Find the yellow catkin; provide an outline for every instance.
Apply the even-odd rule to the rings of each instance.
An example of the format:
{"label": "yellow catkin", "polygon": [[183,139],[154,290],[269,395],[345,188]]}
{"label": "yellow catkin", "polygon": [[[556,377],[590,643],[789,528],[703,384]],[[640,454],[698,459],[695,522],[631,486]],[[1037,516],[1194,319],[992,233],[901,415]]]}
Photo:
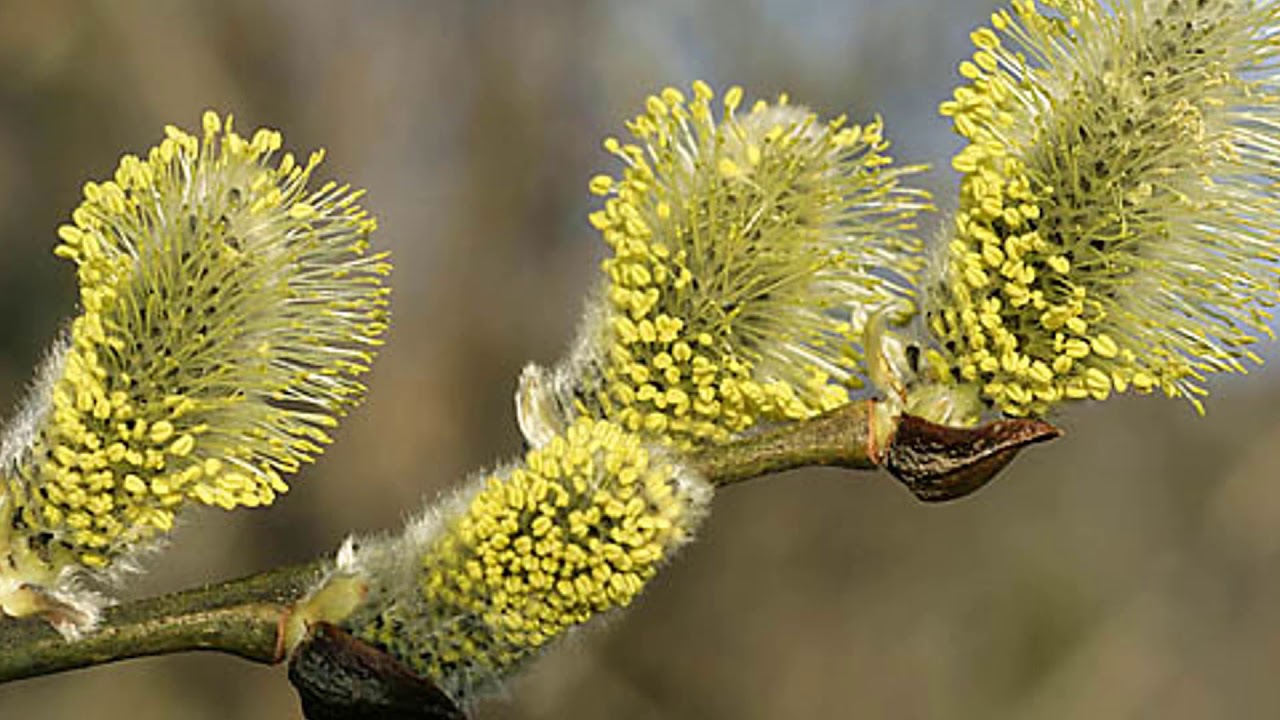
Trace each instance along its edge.
{"label": "yellow catkin", "polygon": [[[844,403],[862,380],[861,325],[868,310],[906,303],[906,283],[919,266],[918,243],[908,235],[913,215],[925,202],[924,194],[898,186],[899,177],[917,168],[891,168],[881,122],[847,126],[843,118],[824,123],[808,110],[779,102],[760,102],[741,114],[742,89],[729,89],[718,112],[709,86],[695,82],[692,98],[672,87],[649,99],[645,112],[627,124],[635,144],[609,139],[604,146],[625,165],[620,177],[597,176],[588,185],[604,202],[589,218],[612,252],[602,265],[606,281],[574,354],[553,373],[531,369],[520,402],[526,425],[564,426],[567,415],[603,418],[684,449],[725,440],[761,422],[803,418]],[[535,396],[542,391],[559,395],[553,402]],[[534,426],[529,436],[545,435]]]}
{"label": "yellow catkin", "polygon": [[996,16],[994,26],[973,32],[977,53],[959,69],[966,81],[940,109],[967,143],[951,163],[962,175],[959,210],[935,258],[937,283],[925,288],[925,311],[938,348],[934,382],[978,389],[987,403],[1010,415],[1040,415],[1068,399],[1103,399],[1130,388],[1188,398],[1196,407],[1206,372],[1242,372],[1253,341],[1264,333],[1276,293],[1272,269],[1279,253],[1273,226],[1257,219],[1276,217],[1280,204],[1272,190],[1280,177],[1275,155],[1280,89],[1263,69],[1276,61],[1277,47],[1270,39],[1280,12],[1274,5],[1177,2],[1063,0],[1041,4],[1019,0]]}
{"label": "yellow catkin", "polygon": [[530,450],[521,464],[483,480],[466,498],[435,516],[413,522],[402,538],[385,543],[375,542],[358,553],[351,571],[367,578],[371,593],[364,606],[345,622],[360,637],[381,646],[429,678],[456,699],[465,700],[482,687],[509,675],[517,666],[567,630],[605,612],[628,606],[675,549],[689,540],[710,499],[710,487],[670,459],[647,450],[640,437],[611,422],[581,418],[538,449]]}
{"label": "yellow catkin", "polygon": [[368,238],[377,223],[356,203],[361,193],[332,183],[310,190],[307,183],[323,157],[319,152],[299,164],[290,154],[278,155],[283,142],[278,132],[259,129],[247,138],[236,133],[231,120],[209,112],[197,136],[169,126],[162,142],[143,156],[125,155],[111,180],[87,183],[72,223],[59,228],[56,254],[77,265],[82,313],[73,321],[65,344],[56,349],[30,404],[37,409],[24,452],[0,477],[11,500],[0,521],[8,527],[8,548],[0,548],[0,573],[33,584],[55,581],[66,567],[103,568],[170,529],[183,506],[194,503],[225,508],[266,505],[287,488],[281,477],[316,455],[328,440],[326,431],[364,392],[357,378],[367,367],[386,325],[386,255],[368,253]]}

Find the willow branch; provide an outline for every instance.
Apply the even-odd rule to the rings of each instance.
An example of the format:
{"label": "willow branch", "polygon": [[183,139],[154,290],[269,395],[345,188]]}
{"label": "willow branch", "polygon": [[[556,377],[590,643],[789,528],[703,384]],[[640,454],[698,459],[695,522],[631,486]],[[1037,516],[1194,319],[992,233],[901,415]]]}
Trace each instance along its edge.
{"label": "willow branch", "polygon": [[233,654],[252,661],[269,664],[279,662],[279,630],[292,604],[319,581],[329,564],[324,560],[281,568],[237,580],[122,604],[108,609],[98,630],[68,642],[41,619],[0,619],[0,682],[50,674],[132,658],[205,649]]}
{"label": "willow branch", "polygon": [[816,465],[837,466],[853,469],[874,469],[878,464],[879,450],[874,439],[873,422],[875,403],[861,402],[848,405],[810,420],[790,424],[744,438],[738,441],[703,450],[688,460],[697,472],[717,487],[721,487],[791,469]]}
{"label": "willow branch", "polygon": [[[229,653],[258,663],[275,664],[283,660],[281,632],[293,606],[322,578],[331,562],[324,558],[300,565],[281,568],[245,578],[110,607],[96,631],[67,642],[43,621],[0,619],[0,683],[138,657],[199,650]],[[873,401],[849,405],[810,420],[793,423],[696,454],[686,460],[714,485],[723,486],[794,468],[821,465],[861,469],[884,466],[923,501],[949,500],[967,494],[988,481],[1022,446],[1057,436],[1055,427],[1033,421],[1003,421],[972,429],[947,428],[908,416],[886,421]],[[876,428],[877,421],[894,426]]]}

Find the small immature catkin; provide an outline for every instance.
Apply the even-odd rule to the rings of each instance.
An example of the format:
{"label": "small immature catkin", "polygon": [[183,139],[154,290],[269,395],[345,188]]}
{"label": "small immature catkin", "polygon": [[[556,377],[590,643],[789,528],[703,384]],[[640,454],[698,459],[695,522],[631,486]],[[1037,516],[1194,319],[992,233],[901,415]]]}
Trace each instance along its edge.
{"label": "small immature catkin", "polygon": [[598,176],[590,182],[590,191],[605,198],[604,207],[589,217],[613,253],[603,262],[604,277],[570,357],[553,372],[532,365],[526,370],[517,402],[525,437],[535,446],[560,432],[574,416],[605,418],[683,449],[724,441],[761,421],[803,418],[847,402],[849,388],[860,386],[863,359],[858,348],[867,314],[908,304],[908,283],[919,266],[919,244],[906,233],[926,199],[923,193],[898,186],[899,178],[917,168],[891,168],[880,121],[846,127],[843,117],[827,123],[784,98],[738,113],[743,91],[734,87],[724,95],[722,116],[713,114],[711,89],[695,82],[691,101],[672,87],[649,99],[646,111],[627,125],[637,144],[608,139],[604,146],[626,164],[621,177]]}
{"label": "small immature catkin", "polygon": [[1013,1],[1013,10],[993,14],[992,25],[971,34],[978,51],[959,67],[967,81],[941,109],[968,143],[952,162],[963,175],[959,208],[945,242],[938,247],[923,304],[935,342],[924,353],[931,382],[916,391],[970,393],[1009,415],[1040,415],[1066,400],[1105,397],[1131,389],[1188,398],[1199,411],[1207,373],[1246,371],[1242,360],[1259,360],[1248,347],[1264,334],[1276,296],[1277,220],[1280,215],[1280,83],[1276,82],[1278,4],[1235,0]]}
{"label": "small immature catkin", "polygon": [[385,255],[368,253],[368,237],[376,222],[355,203],[362,193],[331,183],[310,191],[306,184],[323,155],[317,152],[301,165],[288,152],[277,159],[281,135],[264,129],[245,139],[210,111],[199,138],[169,126],[165,140],[143,157],[124,156],[112,180],[87,184],[71,225],[62,227],[56,253],[78,265],[81,312],[52,354],[22,415],[7,427],[0,457],[0,607],[14,616],[42,610],[32,591],[92,615],[92,602],[78,602],[74,589],[81,575],[109,576],[174,525],[175,515],[187,504],[260,507],[288,488],[281,478],[320,453],[329,429],[363,394],[356,377],[366,370],[386,324]]}
{"label": "small immature catkin", "polygon": [[359,638],[380,647],[432,681],[458,703],[465,704],[507,678],[551,641],[602,613],[627,606],[679,547],[690,540],[710,501],[712,487],[665,454],[647,449],[640,437],[608,421],[580,418],[539,448],[529,450],[522,463],[468,485],[463,492],[410,522],[402,535],[389,539],[351,540],[340,554],[337,573],[325,586],[342,589],[354,580],[366,588],[362,603],[340,623]]}

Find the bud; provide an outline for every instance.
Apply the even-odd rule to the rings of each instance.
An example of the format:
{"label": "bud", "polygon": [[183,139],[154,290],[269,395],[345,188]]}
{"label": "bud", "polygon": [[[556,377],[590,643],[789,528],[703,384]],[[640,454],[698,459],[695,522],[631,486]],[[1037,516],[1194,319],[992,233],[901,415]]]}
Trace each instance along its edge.
{"label": "bud", "polygon": [[[339,555],[337,570],[303,607],[303,614],[339,623],[357,638],[387,651],[463,705],[507,678],[556,638],[601,614],[626,607],[681,545],[689,541],[711,502],[711,485],[665,454],[647,447],[640,437],[608,421],[581,418],[539,448],[530,450],[519,464],[467,485],[464,490],[411,521],[399,537],[350,541]],[[344,609],[347,596],[361,600],[354,612]],[[337,612],[312,611],[311,605],[340,608]]]}

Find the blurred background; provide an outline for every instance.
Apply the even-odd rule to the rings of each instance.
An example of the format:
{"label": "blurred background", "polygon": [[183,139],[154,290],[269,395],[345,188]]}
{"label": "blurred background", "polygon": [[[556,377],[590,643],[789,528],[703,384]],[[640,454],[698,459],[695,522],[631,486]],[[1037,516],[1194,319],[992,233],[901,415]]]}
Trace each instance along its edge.
{"label": "blurred background", "polygon": [[[325,172],[366,188],[396,262],[393,331],[370,379],[369,401],[344,424],[331,451],[270,511],[195,514],[151,574],[128,587],[135,596],[224,579],[331,551],[347,532],[394,527],[423,501],[474,471],[521,452],[510,399],[522,363],[555,360],[569,340],[603,249],[587,223],[589,176],[616,168],[598,145],[656,89],[703,78],[719,89],[739,82],[753,98],[785,91],[824,114],[883,115],[900,159],[938,165],[925,180],[947,206],[957,184],[946,160],[959,146],[935,111],[968,48],[968,33],[995,5],[984,0],[662,0],[650,3],[457,0],[0,1],[0,408],[13,408],[53,333],[76,311],[73,270],[49,252],[85,181],[110,174],[120,154],[155,143],[165,122],[195,128],[206,106],[235,114],[238,127],[277,126],[293,149],[329,148]],[[1122,399],[1065,415],[1066,439],[1027,453],[985,491],[952,506],[922,507],[885,475],[814,471],[773,477],[724,492],[701,536],[626,614],[555,649],[480,714],[488,719],[689,718],[1259,718],[1280,716],[1280,566],[1280,391],[1274,371],[1214,383],[1207,420],[1177,401]],[[211,655],[158,658],[0,686],[0,718],[111,720],[284,719],[301,717],[283,671]]]}

